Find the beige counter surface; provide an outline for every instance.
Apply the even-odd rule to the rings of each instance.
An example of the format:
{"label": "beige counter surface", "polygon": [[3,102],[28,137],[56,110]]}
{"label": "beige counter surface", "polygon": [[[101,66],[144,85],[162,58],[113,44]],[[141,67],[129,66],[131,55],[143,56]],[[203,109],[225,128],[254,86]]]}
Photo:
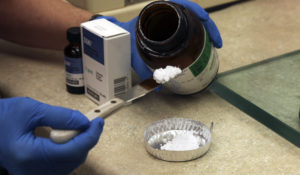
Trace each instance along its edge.
{"label": "beige counter surface", "polygon": [[[119,110],[105,119],[105,127],[99,143],[91,150],[85,163],[75,171],[80,175],[117,175],[121,174],[140,175],[175,175],[179,174],[190,175],[200,174],[204,175],[229,174],[286,174],[295,175],[300,174],[300,149],[219,97],[208,91],[192,96],[178,96],[164,90],[158,93],[152,93]],[[220,62],[220,73],[225,71],[285,53],[300,49],[300,0],[281,1],[277,0],[256,0],[237,5],[209,15],[217,24],[221,32],[224,42],[223,48],[218,51]],[[28,96],[47,103],[77,109],[84,113],[97,106],[83,95],[72,95],[65,92],[63,53],[22,47],[6,42],[0,41],[0,91],[6,96]],[[215,124],[212,144],[207,154],[200,158],[192,161],[178,163],[162,161],[154,158],[146,152],[143,143],[143,134],[146,127],[155,121],[171,117],[183,117],[198,120],[208,125],[212,120]]]}

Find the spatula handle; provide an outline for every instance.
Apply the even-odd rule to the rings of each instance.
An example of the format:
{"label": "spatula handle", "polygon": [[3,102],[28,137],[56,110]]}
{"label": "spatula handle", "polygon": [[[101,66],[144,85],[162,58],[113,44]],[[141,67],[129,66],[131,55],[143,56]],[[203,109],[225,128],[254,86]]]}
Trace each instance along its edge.
{"label": "spatula handle", "polygon": [[[94,118],[99,117],[106,118],[109,114],[123,106],[125,103],[125,101],[121,99],[117,98],[113,98],[107,102],[95,108],[87,113],[86,116],[87,116],[89,120],[93,120]],[[50,132],[50,138],[53,142],[58,143],[64,143],[70,140],[74,137],[80,133],[80,131],[78,130],[61,130],[55,129]]]}

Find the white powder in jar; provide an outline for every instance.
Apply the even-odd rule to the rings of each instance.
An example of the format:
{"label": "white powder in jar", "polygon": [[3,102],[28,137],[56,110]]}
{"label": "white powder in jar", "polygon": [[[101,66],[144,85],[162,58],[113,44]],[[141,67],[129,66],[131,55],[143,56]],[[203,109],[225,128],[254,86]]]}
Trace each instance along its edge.
{"label": "white powder in jar", "polygon": [[153,77],[156,82],[160,84],[163,84],[167,82],[171,79],[175,78],[178,74],[182,73],[182,70],[178,67],[170,66],[166,66],[166,68],[160,68],[155,70],[153,74]]}
{"label": "white powder in jar", "polygon": [[173,139],[169,141],[168,141],[163,145],[159,148],[162,150],[175,151],[185,151],[197,149],[199,148],[199,146],[206,144],[202,142],[206,142],[199,136],[195,135],[196,134],[192,131],[185,131],[183,132],[177,132]]}

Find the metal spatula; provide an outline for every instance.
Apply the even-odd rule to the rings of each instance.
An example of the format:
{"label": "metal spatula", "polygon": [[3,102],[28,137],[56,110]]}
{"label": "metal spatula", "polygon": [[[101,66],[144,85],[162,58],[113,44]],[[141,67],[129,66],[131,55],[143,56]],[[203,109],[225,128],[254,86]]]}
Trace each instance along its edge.
{"label": "metal spatula", "polygon": [[[139,84],[131,88],[127,93],[112,99],[92,110],[87,113],[86,116],[90,119],[88,120],[93,120],[94,118],[99,117],[105,118],[114,111],[126,105],[131,104],[132,101],[139,98],[144,96],[159,86],[152,78],[145,80]],[[80,133],[80,131],[78,130],[53,130],[50,132],[50,136],[51,140],[57,143],[63,143],[68,141]]]}

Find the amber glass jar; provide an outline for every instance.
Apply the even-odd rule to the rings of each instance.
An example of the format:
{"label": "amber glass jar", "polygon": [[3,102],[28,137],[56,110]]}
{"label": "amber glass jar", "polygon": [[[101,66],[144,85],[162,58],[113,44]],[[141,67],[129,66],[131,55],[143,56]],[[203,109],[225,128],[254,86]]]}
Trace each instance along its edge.
{"label": "amber glass jar", "polygon": [[164,85],[174,92],[180,94],[190,94],[195,93],[207,87],[216,75],[218,68],[217,56],[215,51],[202,23],[193,12],[180,5],[166,1],[156,1],[149,4],[140,12],[136,28],[136,44],[140,55],[146,64],[152,69],[163,68],[167,66],[167,65],[176,66],[182,69],[184,72],[174,79]]}

